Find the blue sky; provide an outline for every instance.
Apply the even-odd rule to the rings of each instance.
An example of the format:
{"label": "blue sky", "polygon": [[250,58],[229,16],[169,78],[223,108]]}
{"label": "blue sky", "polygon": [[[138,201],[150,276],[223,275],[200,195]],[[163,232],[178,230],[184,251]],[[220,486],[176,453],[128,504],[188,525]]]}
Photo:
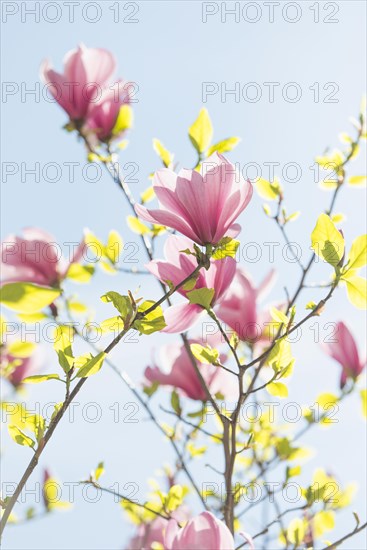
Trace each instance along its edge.
{"label": "blue sky", "polygon": [[[61,130],[67,119],[60,107],[23,92],[39,85],[39,65],[45,57],[60,71],[64,54],[81,42],[89,46],[108,48],[117,58],[119,75],[138,84],[134,129],[129,136],[129,147],[120,154],[122,163],[134,162],[138,166],[137,181],[130,184],[135,195],[147,188],[149,174],[160,166],[152,147],[152,137],[158,137],[170,149],[181,166],[192,167],[196,158],[186,133],[203,103],[203,83],[211,83],[215,92],[205,103],[213,122],[216,140],[235,135],[243,139],[230,158],[244,168],[259,164],[262,176],[268,178],[268,163],[277,163],[276,175],[293,178],[292,168],[286,169],[291,162],[301,169],[296,182],[284,182],[289,212],[302,209],[302,216],[290,227],[291,239],[308,252],[309,236],[318,215],[331,200],[327,192],[321,191],[314,180],[313,159],[327,148],[340,147],[338,133],[352,130],[347,118],[357,115],[365,86],[365,2],[319,2],[319,14],[310,2],[298,2],[294,12],[283,2],[274,10],[274,22],[269,21],[269,8],[260,1],[256,11],[241,12],[239,21],[224,11],[231,3],[171,2],[104,2],[97,9],[84,1],[75,6],[74,22],[69,22],[69,11],[63,2],[41,9],[39,21],[27,11],[35,2],[3,2],[2,39],[3,82],[16,92],[2,100],[2,148],[3,170],[17,169],[16,175],[9,174],[2,187],[2,234],[19,233],[24,226],[37,225],[52,233],[60,244],[78,240],[87,226],[104,239],[111,228],[119,230],[126,242],[138,241],[124,223],[129,210],[118,190],[106,175],[94,183],[85,180],[85,151],[74,135]],[[74,482],[86,477],[101,459],[106,461],[105,485],[139,483],[139,498],[144,499],[147,477],[153,477],[162,464],[174,461],[168,444],[163,442],[140,409],[136,414],[139,423],[111,422],[114,403],[120,403],[122,419],[129,410],[126,405],[134,400],[107,367],[81,393],[79,411],[87,403],[98,402],[103,414],[99,423],[89,422],[78,412],[74,423],[66,420],[43,455],[41,465],[50,467],[54,475],[64,481]],[[118,506],[106,494],[94,505],[82,498],[80,487],[73,512],[60,513],[21,527],[9,527],[3,541],[4,549],[120,549],[132,531]],[[318,464],[338,473],[343,484],[353,479],[362,486],[352,508],[365,515],[365,501],[363,496],[365,445],[364,427],[357,398],[351,397],[338,413],[338,424],[330,430],[316,428],[306,439],[317,455],[303,468],[306,480]],[[339,370],[312,342],[314,332],[306,329],[303,340],[294,347],[298,365],[291,383],[292,398],[300,404],[311,403],[318,393],[337,390]],[[265,243],[282,242],[272,223],[263,215],[260,198],[256,197],[241,218],[243,243],[258,242],[264,252],[258,262],[242,261],[257,282],[269,271],[270,264]],[[69,286],[70,290],[94,305],[99,320],[109,316],[98,297],[108,290],[125,291],[140,286],[144,296],[159,296],[156,282],[123,274],[113,278],[99,273],[90,287]],[[364,230],[365,190],[348,188],[342,191],[335,210],[348,216],[343,230],[348,244]],[[364,349],[365,315],[351,307],[341,289],[320,320],[321,335],[327,330],[326,323],[336,319],[346,320]],[[139,383],[144,367],[150,362],[150,340],[145,339],[138,345],[123,345],[113,352],[113,361]],[[3,473],[6,480],[18,480],[29,458],[26,449],[17,448],[5,439]],[[280,244],[276,249],[277,284],[268,300],[284,299],[283,278],[295,289],[299,275],[296,266],[284,261]],[[29,390],[28,399],[33,403],[59,400],[58,389],[51,384]],[[333,539],[353,527],[351,509],[341,515]],[[243,527],[249,532],[259,531],[259,517],[249,516]],[[213,480],[203,461],[193,470],[201,479]],[[52,184],[47,164],[58,163],[61,177]],[[328,268],[319,264],[313,272],[312,281],[328,277]],[[363,534],[344,546],[350,550],[364,549]],[[351,164],[351,174],[363,173],[364,156]],[[52,369],[56,364],[51,350],[44,349],[46,368]],[[75,182],[69,182],[67,163],[77,162]],[[41,176],[39,182],[25,171],[33,168],[39,162]],[[312,291],[306,291],[300,305],[322,296]],[[241,90],[240,98],[223,93],[236,88]],[[203,23],[203,10],[216,12]],[[154,339],[156,346],[169,338],[160,336]],[[257,102],[250,101],[255,90],[261,96]],[[274,85],[274,101],[269,101],[269,89]],[[301,95],[298,101],[291,101],[295,90]],[[40,474],[34,473],[32,484],[40,480]],[[146,260],[141,252],[137,253],[141,264]]]}

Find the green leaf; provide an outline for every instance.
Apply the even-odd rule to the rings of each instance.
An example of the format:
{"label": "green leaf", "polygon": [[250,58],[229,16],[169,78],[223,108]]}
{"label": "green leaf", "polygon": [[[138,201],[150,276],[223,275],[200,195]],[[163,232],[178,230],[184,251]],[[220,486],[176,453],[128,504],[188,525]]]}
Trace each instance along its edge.
{"label": "green leaf", "polygon": [[165,167],[169,167],[172,163],[174,158],[173,154],[168,151],[160,141],[156,138],[154,138],[153,141],[153,148],[156,153],[157,153]]}
{"label": "green leaf", "polygon": [[68,269],[66,277],[78,283],[88,283],[93,275],[95,270],[94,266],[90,265],[83,265],[76,263],[72,263]]}
{"label": "green leaf", "polygon": [[191,350],[194,356],[200,363],[205,364],[211,364],[213,365],[218,364],[219,353],[217,349],[213,349],[209,346],[205,347],[199,344],[195,343],[190,345]]}
{"label": "green leaf", "polygon": [[35,443],[32,439],[21,431],[17,426],[13,425],[9,425],[8,427],[8,431],[13,440],[18,444],[23,446],[34,447]]}
{"label": "green leaf", "polygon": [[133,119],[133,113],[132,109],[129,104],[125,104],[120,107],[118,115],[114,126],[111,134],[115,136],[132,127]]}
{"label": "green leaf", "polygon": [[[161,330],[166,327],[166,323],[164,317],[162,308],[159,305],[158,307],[141,319],[137,319],[133,324],[133,328],[137,329],[140,333],[148,335]],[[144,302],[138,307],[138,312],[144,312],[155,304],[155,302],[149,300]]]}
{"label": "green leaf", "polygon": [[191,304],[199,305],[208,311],[211,307],[211,304],[214,297],[215,289],[201,288],[200,289],[196,289],[189,292],[186,295],[189,300]]}
{"label": "green leaf", "polygon": [[259,178],[255,183],[255,187],[259,195],[263,198],[269,200],[274,200],[278,198],[282,190],[278,180],[276,178],[273,183],[261,178]]}
{"label": "green leaf", "polygon": [[114,291],[110,291],[101,296],[101,300],[106,303],[112,302],[113,306],[118,310],[123,320],[125,321],[130,319],[133,313],[133,309],[130,297],[125,295],[123,296],[118,293]]}
{"label": "green leaf", "polygon": [[202,108],[197,119],[196,120],[189,129],[189,136],[192,143],[195,148],[199,154],[204,153],[210,145],[212,139],[213,133],[213,129],[212,125],[207,109]]}
{"label": "green leaf", "polygon": [[367,234],[357,237],[353,242],[350,251],[348,255],[348,261],[347,265],[348,269],[356,269],[362,267],[367,264]]}
{"label": "green leaf", "polygon": [[31,384],[35,384],[50,380],[61,380],[58,374],[47,374],[43,375],[35,375],[27,377],[22,380],[22,383]]}
{"label": "green leaf", "polygon": [[315,227],[311,235],[312,248],[316,254],[330,264],[335,267],[339,264],[344,254],[344,239],[342,235],[338,230],[328,215],[324,214],[321,214],[318,219]]}
{"label": "green leaf", "polygon": [[24,282],[4,284],[0,290],[0,302],[10,309],[20,313],[36,313],[52,303],[61,293],[61,289],[57,289]]}
{"label": "green leaf", "polygon": [[174,389],[171,394],[171,404],[172,408],[176,413],[176,414],[180,416],[182,411],[182,409],[180,403],[180,399],[178,394]]}
{"label": "green leaf", "polygon": [[226,257],[230,257],[235,258],[236,254],[240,241],[233,239],[229,237],[224,237],[218,244],[216,249],[212,257],[215,260],[220,260]]}
{"label": "green leaf", "polygon": [[105,352],[100,352],[97,356],[93,357],[86,362],[75,375],[79,378],[83,378],[88,377],[97,373],[101,368],[103,364],[106,354]]}
{"label": "green leaf", "polygon": [[288,396],[288,389],[286,385],[280,382],[274,382],[267,385],[266,388],[269,394],[276,397],[285,398]]}
{"label": "green leaf", "polygon": [[207,155],[209,156],[216,152],[220,154],[231,151],[236,147],[241,140],[240,138],[236,137],[231,137],[220,141],[209,148]]}

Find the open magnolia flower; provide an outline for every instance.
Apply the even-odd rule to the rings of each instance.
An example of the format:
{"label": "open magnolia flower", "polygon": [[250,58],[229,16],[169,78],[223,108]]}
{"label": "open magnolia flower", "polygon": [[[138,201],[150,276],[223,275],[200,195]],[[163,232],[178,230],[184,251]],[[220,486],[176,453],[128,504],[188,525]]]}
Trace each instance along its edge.
{"label": "open magnolia flower", "polygon": [[359,354],[357,345],[353,336],[348,328],[344,323],[340,321],[336,324],[335,342],[325,342],[322,346],[326,353],[330,355],[334,359],[342,366],[342,370],[340,382],[340,388],[344,387],[348,379],[356,380],[366,366],[366,359],[362,359]]}
{"label": "open magnolia flower", "polygon": [[[161,281],[176,286],[193,273],[198,264],[195,257],[182,251],[187,250],[194,251],[193,244],[188,238],[173,235],[167,239],[164,248],[165,260],[152,260],[147,266],[148,270]],[[177,291],[187,299],[191,291],[204,288],[209,289],[214,289],[214,294],[210,306],[212,307],[220,302],[233,279],[236,268],[236,261],[230,257],[219,260],[211,260],[209,269],[201,268],[195,283],[189,290],[182,287]],[[171,333],[184,332],[194,325],[205,310],[202,306],[185,301],[181,304],[171,306],[165,310],[164,316],[167,327],[162,331]]]}
{"label": "open magnolia flower", "polygon": [[164,542],[164,550],[234,550],[235,546],[233,536],[225,523],[215,517],[211,512],[206,511],[191,519],[183,528],[179,528],[177,521],[173,519],[169,521],[166,531]]}
{"label": "open magnolia flower", "polygon": [[[145,371],[145,376],[148,381],[153,383],[157,382],[161,385],[168,386],[177,389],[181,394],[194,400],[207,401],[207,395],[203,389],[189,355],[183,344],[174,343],[161,347],[159,355],[159,360],[160,366],[147,367]],[[230,400],[238,398],[238,384],[235,376],[232,375],[219,366],[197,362],[200,371],[208,389],[213,396],[219,393],[226,399]],[[223,364],[226,359],[226,355],[221,355],[219,361]],[[189,344],[196,343],[204,344],[197,340],[190,340]]]}
{"label": "open magnolia flower", "polygon": [[59,246],[51,235],[38,228],[27,228],[23,230],[23,238],[12,235],[8,236],[2,243],[1,272],[1,283],[20,282],[28,282],[44,286],[57,287],[66,276],[71,265],[80,261],[86,246],[83,240],[75,249],[69,260],[62,258]]}
{"label": "open magnolia flower", "polygon": [[248,273],[241,267],[237,266],[236,273],[232,283],[229,289],[216,309],[216,313],[221,320],[229,327],[235,331],[240,339],[252,343],[258,342],[265,338],[264,329],[264,323],[271,321],[270,314],[263,312],[259,312],[258,305],[259,300],[270,291],[275,279],[275,273],[272,269],[265,278],[258,288],[255,287]]}
{"label": "open magnolia flower", "polygon": [[115,69],[115,61],[113,56],[108,50],[97,48],[88,48],[82,44],[76,49],[68,52],[64,58],[64,73],[59,73],[52,69],[49,61],[43,61],[41,68],[41,77],[58,103],[67,113],[72,121],[82,122],[86,117],[90,105],[97,102],[100,97],[102,89],[107,85]]}
{"label": "open magnolia flower", "polygon": [[[128,544],[125,550],[153,550],[160,547],[163,548],[165,530],[166,530],[169,521],[157,515],[152,521],[138,525],[135,534]],[[181,523],[185,522],[190,518],[189,510],[183,506],[171,513],[171,517]]]}
{"label": "open magnolia flower", "polygon": [[234,223],[248,204],[252,196],[253,189],[251,183],[243,179],[232,164],[222,155],[214,152],[201,166],[201,172],[194,170],[183,169],[178,174],[168,169],[159,170],[154,174],[153,188],[160,204],[160,209],[154,210],[149,210],[139,204],[135,206],[136,213],[143,219],[154,224],[163,225],[174,229],[202,246],[209,243],[216,244],[225,236],[234,236],[238,234],[240,226]]}

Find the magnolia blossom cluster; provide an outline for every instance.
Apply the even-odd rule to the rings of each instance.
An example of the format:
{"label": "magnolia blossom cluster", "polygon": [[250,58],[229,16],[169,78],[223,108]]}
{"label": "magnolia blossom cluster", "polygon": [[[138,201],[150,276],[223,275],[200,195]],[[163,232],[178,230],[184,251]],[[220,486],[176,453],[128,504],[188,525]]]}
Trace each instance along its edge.
{"label": "magnolia blossom cluster", "polygon": [[[272,270],[257,288],[249,274],[229,255],[211,254],[220,250],[221,241],[235,238],[241,230],[237,220],[249,204],[253,191],[251,183],[243,178],[223,155],[214,153],[195,170],[183,169],[176,173],[169,169],[159,170],[154,175],[153,188],[160,207],[148,210],[144,205],[135,205],[136,215],[147,222],[164,226],[178,233],[168,236],[164,246],[164,259],[151,260],[146,267],[162,284],[176,289],[180,300],[164,310],[165,327],[162,331],[170,334],[187,332],[208,313],[218,319],[238,335],[239,340],[252,348],[256,346],[265,349],[270,343],[264,328],[271,319],[269,310],[259,308],[259,303],[273,283],[275,275]],[[56,100],[69,116],[72,126],[85,136],[92,136],[99,142],[108,143],[124,131],[124,125],[117,125],[122,107],[131,103],[128,91],[122,80],[112,85],[111,79],[115,68],[115,60],[109,51],[81,46],[65,55],[63,73],[56,73],[47,61],[42,64],[41,75]],[[55,242],[52,236],[39,229],[27,228],[22,237],[10,236],[3,242],[1,262],[2,283],[25,282],[47,287],[60,288],[67,275],[71,265],[81,260],[85,244],[81,242],[73,257],[67,261],[57,256],[50,245]],[[157,544],[167,550],[235,550],[234,537],[224,522],[206,511],[194,517],[176,514],[168,521],[160,516],[148,524],[140,524],[129,548],[157,548]],[[162,347],[159,359],[146,368],[144,384],[157,384],[177,390],[182,397],[204,402],[208,399],[187,347],[193,344],[220,346],[220,340],[189,337],[186,344],[172,343]],[[325,351],[341,365],[341,388],[350,380],[354,383],[365,367],[352,334],[343,322],[337,324],[336,341],[324,346]],[[239,400],[237,377],[223,366],[229,360],[225,353],[219,353],[218,362],[213,364],[197,361],[199,372],[211,396],[221,395],[226,400]],[[29,373],[39,371],[33,356],[19,358],[12,354],[10,346],[5,343],[1,345],[1,372],[16,389]],[[210,302],[193,301],[191,292],[204,290],[210,291]],[[254,543],[247,534],[242,533],[248,549],[254,550]],[[198,250],[206,259],[205,265],[198,263]]]}
{"label": "magnolia blossom cluster", "polygon": [[129,85],[122,80],[111,81],[116,65],[113,55],[108,50],[97,48],[88,48],[82,43],[78,48],[67,53],[64,59],[64,73],[57,73],[51,66],[50,61],[44,61],[41,67],[41,77],[55,99],[68,115],[73,127],[95,137],[102,142],[108,142],[112,139],[120,137],[127,127],[116,127],[121,107],[130,104],[130,96]]}

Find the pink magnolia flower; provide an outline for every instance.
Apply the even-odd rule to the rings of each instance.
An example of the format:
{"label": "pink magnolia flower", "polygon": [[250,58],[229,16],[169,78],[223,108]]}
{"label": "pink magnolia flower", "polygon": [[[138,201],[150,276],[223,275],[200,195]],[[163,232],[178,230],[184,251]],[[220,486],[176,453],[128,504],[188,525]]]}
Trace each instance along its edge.
{"label": "pink magnolia flower", "polygon": [[348,328],[342,321],[337,323],[337,329],[335,334],[336,340],[335,342],[323,343],[322,346],[326,353],[342,365],[342,370],[340,382],[340,387],[343,388],[349,378],[356,380],[363,370],[366,364],[366,360],[360,357],[356,343],[353,336]]}
{"label": "pink magnolia flower", "polygon": [[[130,540],[126,550],[152,550],[154,542],[163,545],[164,541],[164,534],[168,524],[167,520],[161,517],[157,516],[154,520],[148,523],[143,523],[138,526],[135,536]],[[188,520],[189,516],[189,512],[184,506],[172,512],[172,517],[179,522],[184,522]]]}
{"label": "pink magnolia flower", "polygon": [[27,357],[17,357],[11,354],[5,343],[0,346],[0,367],[1,375],[12,384],[15,389],[19,388],[25,378],[33,374],[37,371],[37,365],[38,361],[34,353]]}
{"label": "pink magnolia flower", "polygon": [[107,142],[114,138],[122,137],[121,136],[127,128],[121,128],[116,134],[113,132],[117,121],[120,109],[124,105],[128,105],[130,102],[130,96],[127,90],[123,86],[121,82],[118,82],[119,90],[111,89],[105,89],[102,94],[101,98],[98,102],[91,106],[86,123],[86,127],[92,131],[98,139],[98,140]]}
{"label": "pink magnolia flower", "polygon": [[[173,343],[162,347],[160,351],[160,366],[147,367],[145,371],[145,378],[151,383],[157,382],[161,385],[168,386],[177,389],[181,395],[194,400],[207,401],[207,396],[202,387],[190,357],[183,344]],[[197,363],[207,387],[212,395],[219,393],[223,395],[225,399],[235,399],[238,395],[238,384],[236,378],[220,367],[208,364]],[[203,342],[198,340],[190,340],[190,343],[199,343],[203,345]],[[226,357],[222,355],[220,358],[222,365],[225,361]]]}
{"label": "pink magnolia flower", "polygon": [[59,104],[67,113],[71,120],[81,122],[85,119],[88,110],[91,103],[95,102],[99,99],[102,90],[107,84],[115,69],[115,61],[112,55],[109,51],[98,48],[88,48],[82,44],[76,49],[68,52],[64,59],[64,71],[62,74],[57,72],[52,69],[49,61],[44,61],[41,66],[41,77],[44,83],[48,85],[51,93]]}
{"label": "pink magnolia flower", "polygon": [[232,164],[222,155],[215,153],[202,163],[201,174],[195,170],[182,169],[178,174],[168,169],[160,170],[154,174],[153,187],[160,204],[160,209],[154,210],[149,210],[140,205],[136,205],[135,210],[142,219],[152,223],[167,226],[176,230],[201,245],[212,243],[216,244],[225,236],[232,236],[237,235],[241,227],[234,223],[251,199],[253,190],[251,183],[243,179]]}
{"label": "pink magnolia flower", "polygon": [[83,240],[74,251],[70,260],[68,261],[61,257],[61,251],[59,246],[51,235],[38,228],[27,228],[23,230],[23,238],[12,235],[8,236],[2,243],[1,268],[2,283],[19,282],[21,281],[33,283],[45,286],[58,287],[60,283],[66,276],[69,268],[72,263],[77,263],[81,258],[86,245]]}
{"label": "pink magnolia flower", "polygon": [[[166,241],[164,248],[166,260],[152,260],[147,266],[148,270],[161,281],[165,283],[169,281],[175,286],[179,284],[194,271],[197,266],[197,262],[195,257],[182,252],[185,249],[193,250],[193,244],[188,238],[172,235]],[[221,260],[211,261],[210,269],[201,268],[194,289],[206,288],[215,290],[214,296],[212,300],[211,306],[220,303],[221,299],[231,283],[235,273],[236,267],[236,263],[233,258],[227,257]],[[205,310],[200,306],[187,301],[181,304],[174,305],[166,309],[164,315],[167,326],[162,332],[176,333],[185,331],[193,325]],[[182,287],[178,291],[182,296],[186,297],[189,291]]]}
{"label": "pink magnolia flower", "polygon": [[219,520],[210,512],[205,511],[192,519],[181,529],[174,519],[170,520],[165,534],[164,545],[164,550],[234,550],[234,539],[228,527],[220,520]]}
{"label": "pink magnolia flower", "polygon": [[275,272],[271,270],[258,288],[255,287],[249,276],[243,268],[238,266],[236,272],[233,282],[222,300],[216,310],[218,317],[227,325],[236,332],[241,340],[253,343],[260,340],[263,336],[265,322],[270,320],[270,316],[265,313],[259,313],[258,308],[258,302],[270,289],[273,284],[275,276]]}

